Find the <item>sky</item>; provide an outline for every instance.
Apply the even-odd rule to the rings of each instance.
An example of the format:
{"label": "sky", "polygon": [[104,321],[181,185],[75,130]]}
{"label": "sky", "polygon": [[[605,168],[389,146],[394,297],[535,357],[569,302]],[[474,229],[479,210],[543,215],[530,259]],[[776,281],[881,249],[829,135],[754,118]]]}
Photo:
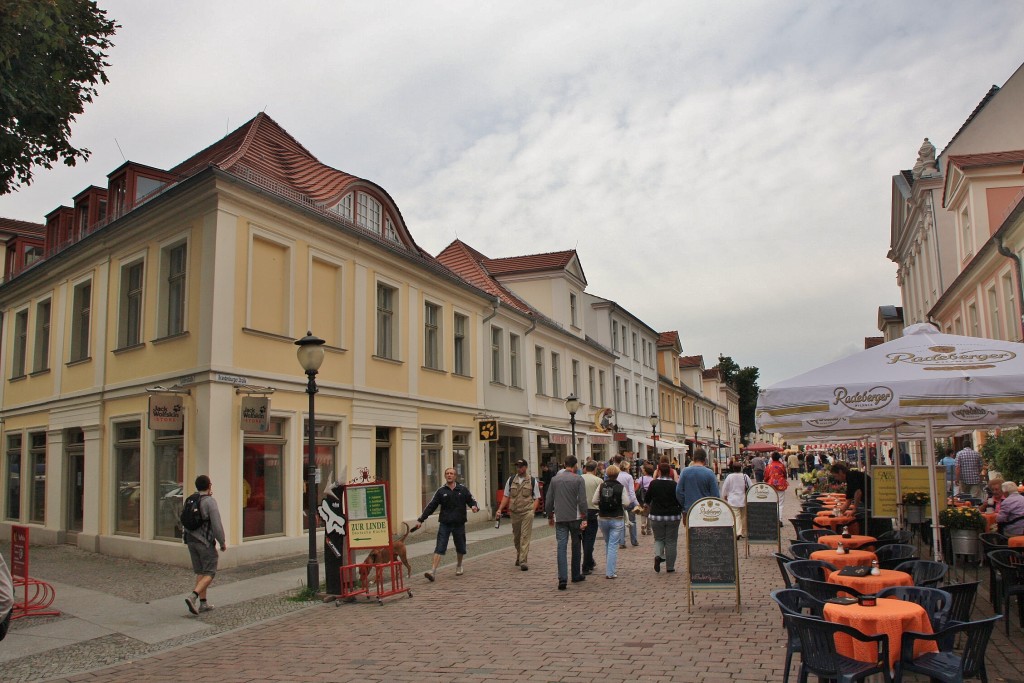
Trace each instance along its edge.
{"label": "sky", "polygon": [[1024,61],[1024,3],[1014,1],[741,1],[393,2],[224,0],[98,0],[120,26],[109,54],[108,82],[73,125],[73,144],[91,149],[91,159],[72,168],[36,169],[34,183],[0,199],[0,216],[36,222],[91,184],[106,186],[106,175],[127,160],[168,169],[264,110],[325,164],[377,183],[391,195],[418,245],[435,255],[457,237],[491,258],[576,248],[592,294],[614,300],[658,331],[678,330],[685,355],[703,355],[707,368],[722,354],[759,369],[762,388],[863,349],[863,337],[877,335],[877,306],[901,303],[895,264],[887,259],[892,176],[913,166],[924,136],[942,150],[992,85],[1002,85]]}

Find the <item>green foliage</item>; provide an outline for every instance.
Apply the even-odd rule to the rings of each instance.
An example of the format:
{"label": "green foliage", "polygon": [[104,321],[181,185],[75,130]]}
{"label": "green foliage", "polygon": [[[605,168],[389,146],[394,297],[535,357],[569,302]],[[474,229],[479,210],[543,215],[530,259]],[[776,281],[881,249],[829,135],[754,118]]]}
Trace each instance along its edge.
{"label": "green foliage", "polygon": [[759,372],[758,367],[748,366],[736,372],[735,387],[739,395],[740,430],[742,434],[756,433],[755,416],[757,401],[760,388],[758,384]]}
{"label": "green foliage", "polygon": [[1024,428],[1017,428],[1012,430],[1003,431],[1000,436],[989,439],[980,450],[985,461],[1008,481],[1021,481],[1024,477]]}
{"label": "green foliage", "polygon": [[58,160],[69,166],[89,157],[90,151],[72,146],[70,142],[71,124],[97,92],[97,84],[107,82],[105,53],[112,45],[110,38],[118,27],[92,0],[3,0],[0,16],[0,196],[31,182],[33,166],[49,168]]}
{"label": "green foliage", "polygon": [[939,520],[941,525],[949,529],[960,530],[970,530],[983,531],[985,527],[985,520],[982,516],[979,509],[971,507],[949,507],[939,513]]}
{"label": "green foliage", "polygon": [[737,374],[740,370],[740,366],[730,357],[719,354],[717,367],[721,374],[723,381],[730,386],[735,388],[735,379]]}
{"label": "green foliage", "polygon": [[911,491],[903,494],[902,501],[904,505],[913,506],[924,506],[928,505],[930,501],[929,492]]}

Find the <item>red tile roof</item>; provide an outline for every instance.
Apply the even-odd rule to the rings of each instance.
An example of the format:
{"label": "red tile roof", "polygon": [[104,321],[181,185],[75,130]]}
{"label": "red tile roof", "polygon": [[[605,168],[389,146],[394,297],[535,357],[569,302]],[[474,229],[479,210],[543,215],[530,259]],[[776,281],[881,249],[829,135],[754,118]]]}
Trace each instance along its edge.
{"label": "red tile roof", "polygon": [[36,236],[45,236],[45,225],[43,224],[29,222],[20,220],[4,218],[0,218],[0,232],[13,233],[17,235]]}
{"label": "red tile roof", "polygon": [[523,313],[533,314],[532,308],[500,283],[493,277],[486,264],[490,262],[488,258],[478,251],[461,241],[457,239],[436,256],[436,260],[468,283],[494,296],[498,297],[507,305]]}
{"label": "red tile roof", "polygon": [[883,336],[874,336],[870,337],[864,337],[864,350],[869,349],[883,344],[885,340]]}
{"label": "red tile roof", "polygon": [[716,367],[702,371],[702,377],[705,379],[716,379],[721,380],[720,370]]}
{"label": "red tile roof", "polygon": [[489,272],[494,276],[557,270],[561,270],[565,268],[576,254],[575,250],[554,252],[494,259],[487,259],[485,264]]}
{"label": "red tile roof", "polygon": [[963,169],[991,166],[1024,162],[1024,150],[1015,150],[1013,151],[1006,151],[982,153],[958,155],[950,156],[948,160],[950,164]]}
{"label": "red tile roof", "polygon": [[680,356],[679,363],[680,368],[688,368],[701,367],[703,364],[703,355],[698,355],[694,356]]}
{"label": "red tile roof", "polygon": [[657,343],[657,347],[666,347],[681,348],[681,343],[679,335],[677,331],[668,331],[659,333]]}

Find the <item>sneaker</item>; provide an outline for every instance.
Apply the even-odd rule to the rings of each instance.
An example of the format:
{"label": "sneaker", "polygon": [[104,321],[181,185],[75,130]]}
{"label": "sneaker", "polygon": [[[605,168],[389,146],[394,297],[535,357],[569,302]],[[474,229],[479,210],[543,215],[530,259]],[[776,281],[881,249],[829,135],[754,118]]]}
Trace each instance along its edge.
{"label": "sneaker", "polygon": [[559,581],[558,584],[558,590],[566,590],[567,586],[567,582],[563,581]]}
{"label": "sneaker", "polygon": [[616,579],[617,577],[618,576],[614,574],[612,575],[606,576],[606,579]]}
{"label": "sneaker", "polygon": [[522,571],[528,571],[528,565],[524,563],[520,565],[521,572]]}
{"label": "sneaker", "polygon": [[434,582],[435,578],[434,574],[432,571],[428,571],[424,573],[425,578],[430,582]]}
{"label": "sneaker", "polygon": [[185,598],[185,602],[190,612],[195,615],[199,615],[199,611],[196,604],[196,599],[190,595]]}
{"label": "sneaker", "polygon": [[586,576],[581,575],[581,576],[574,578],[571,579],[572,582],[575,583],[581,582],[586,580]]}
{"label": "sneaker", "polygon": [[456,573],[455,571],[456,576],[462,576],[463,574],[463,567],[459,566],[458,568],[457,566]]}
{"label": "sneaker", "polygon": [[208,602],[200,602],[199,608],[199,612],[206,612],[214,610],[215,606],[211,603],[207,601]]}

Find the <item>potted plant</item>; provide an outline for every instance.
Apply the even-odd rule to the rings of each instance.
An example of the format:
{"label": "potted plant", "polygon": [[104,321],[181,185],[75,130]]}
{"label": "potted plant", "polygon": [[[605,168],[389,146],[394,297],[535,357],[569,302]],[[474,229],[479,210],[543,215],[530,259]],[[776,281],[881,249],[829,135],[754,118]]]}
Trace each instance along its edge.
{"label": "potted plant", "polygon": [[904,494],[902,498],[906,522],[910,524],[920,524],[924,522],[925,514],[925,509],[928,505],[930,501],[928,492],[911,491]]}
{"label": "potted plant", "polygon": [[980,543],[979,534],[985,529],[985,520],[978,509],[971,507],[948,507],[940,513],[939,518],[940,524],[950,531],[952,550],[953,555],[967,555],[976,559],[980,558]]}
{"label": "potted plant", "polygon": [[1024,479],[1024,427],[1011,430],[1003,431],[997,436],[990,438],[981,449],[982,455],[987,464],[993,469],[997,470],[1005,480],[1019,481]]}

